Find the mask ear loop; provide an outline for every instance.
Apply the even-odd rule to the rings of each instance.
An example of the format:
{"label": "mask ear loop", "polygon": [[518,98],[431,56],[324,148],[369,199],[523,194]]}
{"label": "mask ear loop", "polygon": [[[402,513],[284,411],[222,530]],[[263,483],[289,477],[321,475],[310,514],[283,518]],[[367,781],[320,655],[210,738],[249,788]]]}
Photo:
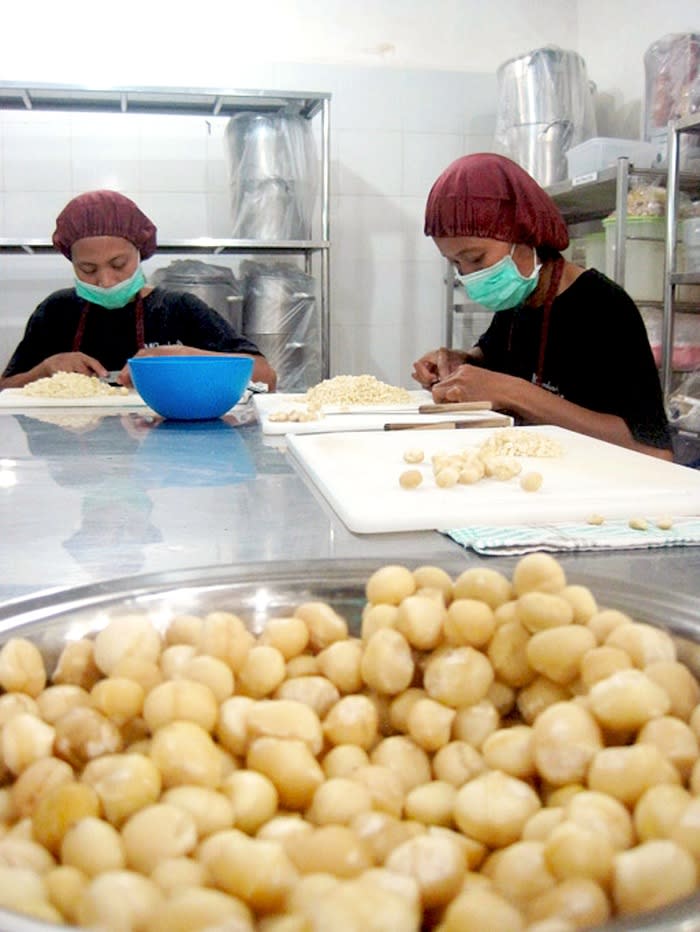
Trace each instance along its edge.
{"label": "mask ear loop", "polygon": [[543,308],[543,316],[540,334],[538,361],[535,384],[541,387],[543,379],[544,366],[548,337],[550,319],[552,306],[556,296],[563,272],[565,261],[563,257],[559,257],[553,265],[551,277]]}
{"label": "mask ear loop", "polygon": [[[540,333],[537,368],[535,376],[535,384],[539,386],[542,384],[551,310],[562,277],[565,261],[562,256],[553,262],[550,281],[543,305],[543,316]],[[510,357],[512,351],[512,344],[517,314],[513,314],[509,327],[506,351]]]}
{"label": "mask ear loop", "polygon": [[[531,247],[533,254],[533,269],[532,273],[527,277],[532,278],[542,267],[542,263],[538,263],[537,251],[535,247]],[[514,252],[517,244],[513,243],[509,255],[512,260],[513,258]]]}

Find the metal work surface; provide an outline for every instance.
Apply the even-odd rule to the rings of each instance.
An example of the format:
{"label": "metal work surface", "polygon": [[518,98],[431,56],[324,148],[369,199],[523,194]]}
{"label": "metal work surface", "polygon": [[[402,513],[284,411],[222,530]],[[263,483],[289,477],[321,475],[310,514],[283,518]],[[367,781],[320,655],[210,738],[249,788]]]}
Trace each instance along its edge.
{"label": "metal work surface", "polygon": [[[90,408],[0,409],[0,602],[51,589],[78,586],[120,577],[206,566],[227,566],[264,561],[369,558],[379,563],[404,561],[410,567],[432,562],[452,572],[480,563],[510,571],[517,558],[480,557],[435,531],[359,535],[349,532],[315,488],[296,469],[286,454],[283,438],[264,437],[250,404],[225,419],[199,422],[165,422],[142,411]],[[560,555],[572,583],[578,571],[700,596],[700,547]]]}

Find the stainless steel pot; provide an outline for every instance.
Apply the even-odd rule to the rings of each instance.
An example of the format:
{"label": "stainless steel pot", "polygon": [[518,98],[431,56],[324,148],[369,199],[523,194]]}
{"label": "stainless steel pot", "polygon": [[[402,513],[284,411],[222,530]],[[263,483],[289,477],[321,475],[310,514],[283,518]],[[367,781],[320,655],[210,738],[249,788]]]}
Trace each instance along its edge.
{"label": "stainless steel pot", "polygon": [[546,186],[566,178],[567,170],[565,154],[569,148],[597,134],[592,89],[587,77],[585,61],[578,53],[548,45],[504,62],[497,70],[498,92],[497,124],[495,138],[500,148],[523,167],[541,184]]}
{"label": "stainless steel pot", "polygon": [[227,125],[225,138],[229,169],[233,234],[234,238],[272,240],[307,240],[311,238],[311,224],[316,185],[316,159],[309,121],[294,113],[273,113],[246,112],[233,115]]}
{"label": "stainless steel pot", "polygon": [[227,320],[237,332],[241,333],[243,317],[243,287],[230,268],[196,260],[175,260],[166,267],[155,271],[150,277],[152,284],[171,290],[192,293]]}

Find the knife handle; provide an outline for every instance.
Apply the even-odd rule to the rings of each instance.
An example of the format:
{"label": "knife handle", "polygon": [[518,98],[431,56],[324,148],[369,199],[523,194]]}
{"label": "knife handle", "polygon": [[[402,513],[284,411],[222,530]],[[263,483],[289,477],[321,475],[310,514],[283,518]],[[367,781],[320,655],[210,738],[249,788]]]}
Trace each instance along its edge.
{"label": "knife handle", "polygon": [[438,421],[434,422],[389,422],[384,424],[384,431],[407,430],[418,430],[451,429],[456,428],[457,423],[453,421]]}
{"label": "knife handle", "polygon": [[418,407],[418,413],[422,414],[437,413],[447,413],[464,411],[483,410],[492,410],[492,403],[489,401],[474,401],[472,402],[442,403],[425,404]]}
{"label": "knife handle", "polygon": [[421,422],[389,422],[384,424],[384,431],[405,430],[409,429],[416,430],[459,429],[471,428],[500,427],[506,426],[508,422],[505,418],[499,417],[485,417],[483,418],[465,419],[454,421],[438,421],[429,423]]}

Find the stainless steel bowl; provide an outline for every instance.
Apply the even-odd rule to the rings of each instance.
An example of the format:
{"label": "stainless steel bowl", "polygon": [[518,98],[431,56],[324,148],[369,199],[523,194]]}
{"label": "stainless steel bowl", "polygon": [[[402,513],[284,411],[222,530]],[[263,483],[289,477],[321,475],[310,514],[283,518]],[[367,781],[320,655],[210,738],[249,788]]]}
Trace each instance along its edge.
{"label": "stainless steel bowl", "polygon": [[[116,580],[14,600],[0,605],[0,645],[11,636],[29,637],[45,655],[49,670],[66,642],[97,633],[111,618],[134,612],[146,614],[161,632],[174,613],[204,613],[216,610],[235,611],[256,634],[263,629],[268,618],[286,613],[303,601],[317,599],[328,601],[346,618],[351,629],[357,634],[365,598],[364,584],[373,571],[387,562],[405,563],[401,555],[392,560],[326,560],[243,564],[227,568],[218,566],[174,571]],[[585,574],[571,575],[569,582],[589,586],[600,606],[621,609],[636,619],[664,628],[675,638],[679,657],[700,679],[700,607],[694,598],[675,592],[648,588]],[[596,927],[596,932],[700,932],[700,892],[661,910],[614,921]],[[0,909],[0,928],[5,932],[50,932],[58,927]],[[466,568],[463,561],[442,567],[454,577]]]}

